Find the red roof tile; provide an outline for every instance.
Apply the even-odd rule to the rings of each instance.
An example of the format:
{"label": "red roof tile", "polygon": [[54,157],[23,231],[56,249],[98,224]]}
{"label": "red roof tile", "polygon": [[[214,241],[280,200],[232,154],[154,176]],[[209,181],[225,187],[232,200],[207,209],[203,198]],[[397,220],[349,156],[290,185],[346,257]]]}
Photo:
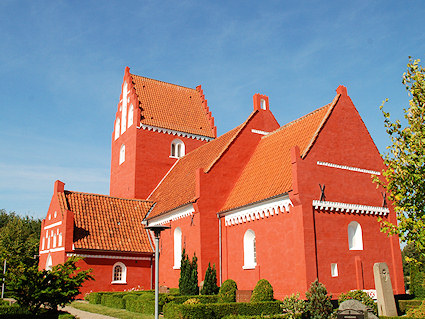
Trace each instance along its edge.
{"label": "red roof tile", "polygon": [[333,102],[312,112],[307,115],[285,125],[270,134],[263,137],[257,147],[254,153],[247,164],[222,208],[221,211],[226,211],[265,199],[288,192],[292,189],[292,177],[290,151],[293,146],[299,146],[301,155],[304,157],[309,151],[317,137],[324,123],[338,100],[339,96],[338,94],[333,101]]}
{"label": "red roof tile", "polygon": [[124,199],[101,195],[67,191],[58,193],[60,203],[62,210],[68,209],[74,213],[74,249],[105,250],[127,252],[153,252],[148,236],[147,232],[142,225],[142,221],[152,206],[153,202],[141,200]]}
{"label": "red roof tile", "polygon": [[215,137],[215,133],[214,118],[212,117],[200,86],[196,89],[192,89],[131,74],[136,92],[140,102],[141,112],[142,117],[141,122],[143,124],[210,137]]}

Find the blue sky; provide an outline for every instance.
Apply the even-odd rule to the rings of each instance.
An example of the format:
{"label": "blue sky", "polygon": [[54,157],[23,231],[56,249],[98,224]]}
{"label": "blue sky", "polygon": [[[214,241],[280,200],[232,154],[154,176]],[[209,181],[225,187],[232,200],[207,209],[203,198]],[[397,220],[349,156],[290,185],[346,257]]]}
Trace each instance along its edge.
{"label": "blue sky", "polygon": [[107,194],[109,190],[110,146],[113,123],[125,66],[129,66],[132,73],[193,88],[202,83],[220,135],[243,122],[252,110],[252,95],[258,92],[269,96],[271,110],[282,125],[330,102],[338,85],[343,84],[348,88],[348,92],[381,152],[389,142],[378,107],[385,98],[389,98],[388,110],[396,117],[402,117],[402,108],[408,106],[408,97],[400,79],[410,56],[425,59],[425,33],[423,29],[424,2],[419,0],[403,1],[127,1],[15,1],[2,0],[0,4],[0,155],[0,208],[39,218],[45,217],[52,194],[54,180],[59,179],[66,183],[65,188],[70,190]]}

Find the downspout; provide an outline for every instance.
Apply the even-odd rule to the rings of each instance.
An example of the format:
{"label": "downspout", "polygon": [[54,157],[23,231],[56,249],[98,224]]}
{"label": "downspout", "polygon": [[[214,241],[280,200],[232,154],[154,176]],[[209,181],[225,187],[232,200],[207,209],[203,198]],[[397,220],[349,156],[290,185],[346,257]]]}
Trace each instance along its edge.
{"label": "downspout", "polygon": [[313,226],[314,232],[315,250],[315,255],[316,271],[316,275],[318,282],[319,280],[319,276],[318,259],[317,242],[316,226],[315,215],[315,209],[313,206]]}
{"label": "downspout", "polygon": [[150,267],[151,277],[150,286],[150,290],[154,289],[153,288],[153,271],[152,267],[153,265],[152,261],[153,259],[151,255],[150,262]]}
{"label": "downspout", "polygon": [[219,281],[221,287],[222,281],[222,235],[221,222],[221,218],[218,212],[217,215],[217,216],[219,220],[219,257]]}

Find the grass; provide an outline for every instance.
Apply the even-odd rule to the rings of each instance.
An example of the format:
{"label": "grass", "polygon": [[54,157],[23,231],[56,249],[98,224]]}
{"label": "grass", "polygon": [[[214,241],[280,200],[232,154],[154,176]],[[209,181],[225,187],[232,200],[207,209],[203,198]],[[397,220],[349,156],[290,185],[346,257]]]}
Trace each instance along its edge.
{"label": "grass", "polygon": [[81,310],[93,313],[96,313],[113,317],[123,319],[154,319],[154,315],[149,315],[132,312],[122,309],[118,309],[106,307],[98,304],[92,304],[76,301],[71,303],[71,307]]}

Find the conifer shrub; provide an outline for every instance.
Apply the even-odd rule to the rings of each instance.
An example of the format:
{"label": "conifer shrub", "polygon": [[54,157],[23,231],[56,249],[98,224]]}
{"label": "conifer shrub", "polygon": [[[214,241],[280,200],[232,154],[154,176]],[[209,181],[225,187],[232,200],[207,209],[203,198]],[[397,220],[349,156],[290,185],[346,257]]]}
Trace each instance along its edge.
{"label": "conifer shrub", "polygon": [[378,315],[378,312],[377,305],[373,299],[365,292],[361,290],[353,290],[355,291],[350,291],[344,294],[344,293],[341,294],[338,299],[338,304],[340,304],[344,301],[348,300],[353,299],[360,301],[376,315]]}
{"label": "conifer shrub", "polygon": [[331,301],[331,296],[328,295],[325,286],[316,279],[315,281],[311,283],[309,290],[306,292],[306,296],[307,300],[306,307],[309,313],[311,319],[318,319],[327,318],[331,315],[333,311],[333,307]]}
{"label": "conifer shrub", "polygon": [[257,283],[253,291],[250,302],[272,301],[274,300],[274,296],[273,289],[272,285],[265,279],[260,279]]}
{"label": "conifer shrub", "polygon": [[218,297],[218,301],[216,302],[222,303],[236,302],[236,297],[237,285],[235,281],[231,279],[227,279],[227,280],[223,282],[219,290]]}
{"label": "conifer shrub", "polygon": [[191,262],[188,256],[183,248],[182,254],[180,270],[179,289],[181,295],[199,295],[198,276],[197,258],[195,254],[194,255]]}
{"label": "conifer shrub", "polygon": [[215,264],[213,264],[213,268],[211,268],[210,262],[206,271],[204,282],[204,285],[201,291],[202,296],[203,295],[215,295],[219,292],[219,288],[217,285],[217,278]]}
{"label": "conifer shrub", "polygon": [[284,299],[281,306],[283,311],[287,314],[286,318],[291,319],[300,318],[305,311],[306,310],[306,306],[305,301],[299,298],[300,294],[298,293],[296,294],[292,294],[292,295],[285,298]]}

